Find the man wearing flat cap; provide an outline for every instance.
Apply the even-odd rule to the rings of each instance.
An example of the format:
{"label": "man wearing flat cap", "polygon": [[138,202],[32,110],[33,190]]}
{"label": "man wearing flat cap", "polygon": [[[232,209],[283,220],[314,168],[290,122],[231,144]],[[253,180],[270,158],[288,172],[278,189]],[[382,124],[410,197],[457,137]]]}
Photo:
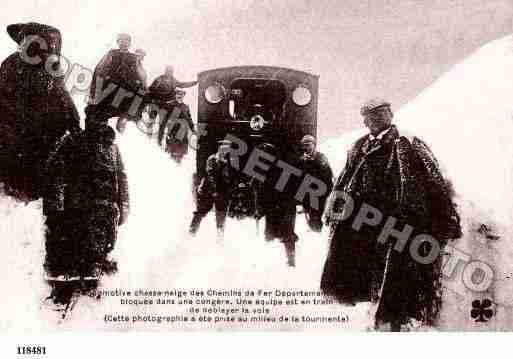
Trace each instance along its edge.
{"label": "man wearing flat cap", "polygon": [[299,160],[301,168],[305,174],[307,174],[320,180],[327,185],[327,189],[326,194],[319,198],[318,208],[313,208],[309,202],[309,198],[305,199],[303,205],[309,226],[313,231],[320,232],[323,226],[322,219],[322,215],[324,211],[326,200],[333,187],[333,172],[325,155],[316,150],[316,140],[314,136],[310,135],[305,135],[300,142],[302,153]]}
{"label": "man wearing flat cap", "polygon": [[[390,326],[390,330],[399,331],[415,320],[427,325],[433,325],[437,318],[441,302],[441,255],[437,255],[436,248],[442,249],[447,240],[458,238],[461,234],[459,218],[452,200],[451,185],[444,179],[434,156],[427,145],[417,137],[405,137],[392,123],[393,115],[389,102],[379,99],[371,99],[360,108],[364,123],[370,133],[357,140],[349,151],[345,167],[337,180],[326,211],[326,217],[330,224],[330,246],[321,281],[321,288],[324,293],[346,303],[369,301],[377,302],[375,318],[376,329]],[[426,241],[418,242],[420,234],[427,234],[432,242]],[[414,238],[418,243],[411,244]]]}
{"label": "man wearing flat cap", "polygon": [[[0,180],[6,183],[9,192],[25,199],[33,199],[41,196],[43,190],[45,161],[56,142],[68,131],[73,132],[79,129],[79,116],[71,97],[64,84],[63,78],[58,71],[62,40],[60,31],[52,26],[32,22],[8,25],[7,31],[11,38],[19,44],[19,51],[8,56],[0,65],[0,164]],[[50,65],[51,73],[45,69],[45,65]]]}
{"label": "man wearing flat cap", "polygon": [[216,222],[217,232],[217,239],[222,240],[224,236],[224,228],[232,189],[235,185],[237,174],[236,170],[231,165],[229,159],[229,155],[232,143],[227,140],[220,140],[217,152],[209,156],[206,162],[206,174],[198,187],[197,208],[193,215],[189,230],[190,234],[195,235],[199,228],[201,221],[214,206],[215,209]]}

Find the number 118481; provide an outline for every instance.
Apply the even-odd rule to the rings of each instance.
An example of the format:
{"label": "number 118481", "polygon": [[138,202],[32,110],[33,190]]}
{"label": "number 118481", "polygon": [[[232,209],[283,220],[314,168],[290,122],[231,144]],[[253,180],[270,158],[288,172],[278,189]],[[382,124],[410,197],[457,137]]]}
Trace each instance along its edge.
{"label": "number 118481", "polygon": [[17,354],[20,355],[45,355],[46,353],[46,347],[42,346],[18,346],[17,349]]}

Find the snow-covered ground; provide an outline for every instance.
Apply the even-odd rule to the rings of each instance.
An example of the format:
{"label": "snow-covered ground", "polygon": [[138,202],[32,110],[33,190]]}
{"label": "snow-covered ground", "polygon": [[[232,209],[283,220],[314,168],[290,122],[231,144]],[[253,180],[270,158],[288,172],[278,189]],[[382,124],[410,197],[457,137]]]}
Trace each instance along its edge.
{"label": "snow-covered ground", "polygon": [[[453,182],[465,232],[463,237],[452,244],[475,259],[487,262],[495,270],[495,281],[485,293],[478,293],[465,289],[461,284],[461,270],[447,280],[439,330],[504,330],[513,328],[513,249],[511,237],[513,233],[513,191],[509,188],[513,182],[513,147],[511,139],[513,127],[513,37],[509,36],[487,44],[454,68],[396,113],[396,121],[400,129],[419,136],[429,144],[441,163],[445,173]],[[285,265],[284,248],[278,243],[267,243],[257,235],[254,221],[228,221],[225,241],[221,246],[215,242],[213,215],[206,218],[196,239],[186,233],[194,206],[191,194],[191,180],[194,164],[194,158],[187,158],[181,166],[175,164],[130,123],[124,135],[118,138],[129,179],[132,209],[128,222],[122,229],[113,255],[119,262],[119,274],[103,280],[103,288],[146,289],[241,288],[292,288],[317,290],[327,247],[327,233],[319,235],[308,231],[302,215],[298,219],[297,232],[301,238],[297,249],[297,268],[291,269]],[[194,327],[180,323],[155,325],[104,323],[104,314],[141,313],[182,314],[187,308],[166,307],[122,306],[117,298],[105,297],[101,302],[85,297],[79,301],[69,319],[62,321],[43,300],[48,293],[41,271],[44,251],[44,225],[40,202],[24,204],[2,196],[0,200],[0,220],[2,231],[0,250],[2,254],[0,285],[5,291],[0,300],[0,330],[49,330],[72,329],[116,330],[161,329],[190,329]],[[369,305],[345,306],[327,305],[320,307],[289,307],[288,314],[314,313],[343,314],[349,316],[349,323],[336,329],[365,330],[370,323]],[[328,156],[337,174],[343,166],[346,152],[351,143],[365,132],[359,131],[325,142],[321,148]],[[487,323],[475,322],[470,315],[472,300],[490,298],[493,302],[494,315]],[[305,324],[278,323],[273,325],[258,324],[252,328],[303,329]],[[217,329],[237,327],[229,323],[218,326],[207,323],[193,328]]]}
{"label": "snow-covered ground", "polygon": [[[191,192],[191,182],[195,158],[189,157],[179,166],[132,124],[128,124],[127,129],[117,140],[122,153],[129,181],[131,211],[127,224],[121,227],[117,244],[112,256],[118,260],[119,274],[102,280],[102,288],[132,290],[139,289],[214,289],[218,290],[241,289],[290,289],[317,290],[327,247],[326,234],[320,235],[309,231],[302,215],[298,219],[297,232],[301,239],[297,246],[297,266],[294,270],[287,266],[283,245],[278,242],[266,243],[262,236],[258,236],[255,220],[238,221],[228,220],[225,241],[221,244],[216,243],[214,216],[210,214],[203,222],[197,237],[192,238],[187,232],[194,207]],[[101,302],[84,296],[77,302],[70,317],[63,321],[44,300],[50,289],[44,284],[41,269],[44,251],[43,222],[40,202],[31,203],[27,206],[3,197],[2,202],[2,223],[8,226],[2,245],[3,253],[9,254],[10,263],[4,263],[8,276],[2,276],[3,288],[9,288],[8,295],[2,297],[0,308],[2,329],[107,329],[130,330],[193,329],[243,329],[240,323],[219,325],[149,324],[126,325],[104,322],[104,314],[182,314],[191,306],[164,306],[134,306],[120,305],[119,298],[105,297]],[[274,315],[285,314],[345,315],[351,321],[346,325],[332,325],[317,328],[364,329],[370,325],[369,306],[364,304],[349,308],[330,304],[319,306],[306,306],[271,309]],[[305,324],[280,323],[268,324],[260,323],[249,327],[255,329],[302,329]],[[315,324],[307,324],[315,330]]]}

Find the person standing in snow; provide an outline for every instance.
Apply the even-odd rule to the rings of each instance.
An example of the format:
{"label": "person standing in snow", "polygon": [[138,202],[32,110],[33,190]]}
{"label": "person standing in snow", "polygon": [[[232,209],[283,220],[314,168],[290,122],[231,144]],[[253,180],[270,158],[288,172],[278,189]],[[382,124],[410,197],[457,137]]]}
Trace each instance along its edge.
{"label": "person standing in snow", "polygon": [[[114,142],[115,132],[106,124],[111,115],[109,111],[102,111],[103,108],[90,105],[86,109],[86,127],[84,131],[63,138],[56,151],[50,156],[47,166],[47,172],[50,179],[43,200],[43,212],[47,218],[45,269],[49,278],[78,278],[82,281],[91,278],[99,279],[100,275],[114,273],[117,269],[117,265],[107,257],[114,247],[116,240],[118,227],[126,221],[129,209],[128,183],[120,152]],[[62,288],[68,292],[63,297],[71,295],[69,287],[54,287],[51,295],[55,301],[64,301],[70,298],[63,298]]]}
{"label": "person standing in snow", "polygon": [[206,166],[206,175],[202,180],[198,188],[197,195],[197,208],[193,215],[189,230],[190,234],[195,235],[198,230],[202,220],[214,206],[215,209],[217,233],[218,240],[222,240],[224,236],[224,229],[232,191],[237,177],[236,171],[229,162],[229,156],[231,141],[223,140],[219,142],[218,151],[207,158]]}
{"label": "person standing in snow", "polygon": [[301,144],[302,155],[300,157],[300,166],[304,173],[321,180],[327,187],[326,195],[321,196],[319,199],[318,208],[311,207],[309,200],[305,200],[303,203],[304,210],[307,218],[307,222],[309,226],[313,231],[320,232],[323,226],[322,219],[322,215],[324,211],[326,200],[333,187],[333,173],[326,156],[316,150],[316,141],[314,137],[310,135],[305,135],[301,140],[300,144]]}
{"label": "person standing in snow", "polygon": [[195,133],[195,129],[190,112],[189,106],[183,102],[186,92],[177,88],[176,93],[176,99],[173,107],[173,111],[163,120],[160,126],[159,132],[163,131],[163,136],[165,139],[166,150],[176,162],[180,163],[184,155],[188,153],[189,137],[189,132]]}
{"label": "person standing in snow", "polygon": [[[452,189],[441,173],[437,161],[427,145],[417,137],[405,137],[392,123],[393,115],[389,102],[379,99],[373,99],[364,104],[361,110],[365,125],[370,133],[358,139],[349,151],[345,167],[338,178],[325,215],[330,223],[330,246],[321,280],[321,288],[324,293],[346,303],[366,301],[377,301],[376,324],[377,329],[389,324],[392,331],[397,331],[414,319],[428,325],[435,323],[441,304],[441,255],[424,264],[413,258],[408,247],[417,235],[425,233],[433,237],[441,249],[447,241],[461,236],[460,222],[452,198]],[[398,239],[389,232],[381,239],[382,227],[365,223],[355,229],[354,224],[368,217],[377,216],[377,212],[381,213],[384,223],[387,218],[395,218],[393,228],[398,232],[413,228],[401,251]],[[435,245],[424,241],[418,248],[418,255],[425,259]],[[352,211],[344,200],[342,194],[348,196],[354,204]],[[370,206],[375,209],[362,217],[361,209],[369,210]]]}
{"label": "person standing in snow", "polygon": [[[6,58],[0,67],[0,181],[5,183],[7,193],[29,200],[41,197],[44,180],[44,165],[55,144],[67,131],[72,132],[79,130],[79,116],[72,99],[64,84],[63,76],[59,76],[59,60],[62,44],[61,32],[53,26],[33,22],[29,23],[10,24],[6,29],[11,38],[19,44],[19,50]],[[51,73],[44,68],[50,64],[55,72]]]}
{"label": "person standing in snow", "polygon": [[[287,185],[283,191],[276,190],[275,186],[283,172],[277,167],[271,167],[267,174],[264,183],[252,178],[251,185],[254,192],[255,200],[255,216],[257,221],[264,216],[265,222],[264,236],[267,242],[278,239],[283,243],[285,251],[287,265],[294,268],[296,264],[296,242],[300,239],[295,231],[295,226],[297,214],[296,207],[298,203],[295,198],[294,186]],[[283,151],[284,154],[280,156],[280,151],[273,145],[269,143],[262,143],[256,148],[273,156],[278,157],[282,160],[293,166],[298,167],[297,154],[292,151]]]}

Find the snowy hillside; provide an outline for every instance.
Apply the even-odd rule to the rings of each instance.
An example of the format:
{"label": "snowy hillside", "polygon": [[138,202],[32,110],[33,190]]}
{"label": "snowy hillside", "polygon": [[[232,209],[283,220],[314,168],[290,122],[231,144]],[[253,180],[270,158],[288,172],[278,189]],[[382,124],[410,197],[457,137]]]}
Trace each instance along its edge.
{"label": "snowy hillside", "polygon": [[[395,121],[401,133],[417,135],[428,143],[440,162],[446,176],[453,182],[465,231],[464,237],[455,243],[456,247],[471,256],[473,260],[481,260],[491,265],[495,272],[495,281],[489,291],[479,294],[464,289],[461,285],[461,272],[457,273],[446,282],[447,287],[456,291],[448,290],[441,325],[442,329],[492,330],[513,328],[513,198],[513,35],[488,43],[452,69],[414,99],[395,113]],[[337,173],[344,166],[346,149],[366,131],[356,131],[340,138],[327,141],[320,147],[328,156]],[[496,302],[494,316],[488,323],[477,323],[470,317],[471,301],[482,298],[490,298]]]}

